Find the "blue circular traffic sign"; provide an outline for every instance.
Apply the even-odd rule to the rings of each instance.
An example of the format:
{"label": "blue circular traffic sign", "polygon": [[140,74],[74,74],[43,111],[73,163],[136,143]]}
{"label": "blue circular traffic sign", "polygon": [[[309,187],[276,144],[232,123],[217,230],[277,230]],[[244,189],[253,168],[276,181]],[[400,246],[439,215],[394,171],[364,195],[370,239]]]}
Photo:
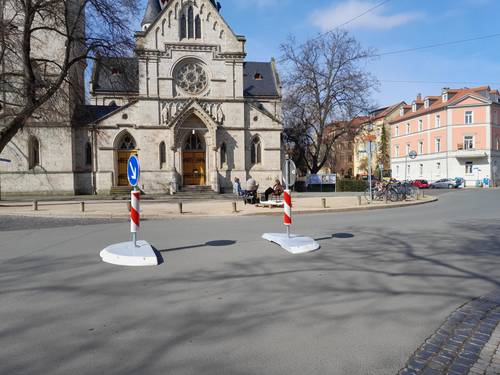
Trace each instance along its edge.
{"label": "blue circular traffic sign", "polygon": [[133,155],[129,158],[127,166],[127,174],[128,180],[131,186],[135,187],[138,185],[140,173],[139,162],[137,155]]}

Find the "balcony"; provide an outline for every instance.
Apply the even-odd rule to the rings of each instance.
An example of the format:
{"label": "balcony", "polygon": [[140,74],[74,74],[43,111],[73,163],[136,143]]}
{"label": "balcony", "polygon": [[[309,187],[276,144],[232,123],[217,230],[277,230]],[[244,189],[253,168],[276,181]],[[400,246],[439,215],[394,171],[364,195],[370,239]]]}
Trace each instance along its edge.
{"label": "balcony", "polygon": [[462,146],[463,147],[458,147],[458,150],[451,153],[451,157],[455,157],[458,159],[468,159],[479,158],[483,158],[488,156],[486,150],[481,150],[472,148],[468,148],[466,149]]}

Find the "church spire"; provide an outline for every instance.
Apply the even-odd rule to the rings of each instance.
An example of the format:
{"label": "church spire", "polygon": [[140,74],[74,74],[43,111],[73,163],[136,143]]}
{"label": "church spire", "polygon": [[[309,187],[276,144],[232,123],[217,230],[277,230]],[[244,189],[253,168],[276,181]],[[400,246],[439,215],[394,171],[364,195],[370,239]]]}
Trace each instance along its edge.
{"label": "church spire", "polygon": [[[163,0],[148,0],[148,2],[144,17],[142,21],[141,26],[143,31],[146,31],[147,29],[155,20],[160,13],[162,8],[159,2]],[[165,2],[165,5],[168,1],[169,0],[163,2]]]}

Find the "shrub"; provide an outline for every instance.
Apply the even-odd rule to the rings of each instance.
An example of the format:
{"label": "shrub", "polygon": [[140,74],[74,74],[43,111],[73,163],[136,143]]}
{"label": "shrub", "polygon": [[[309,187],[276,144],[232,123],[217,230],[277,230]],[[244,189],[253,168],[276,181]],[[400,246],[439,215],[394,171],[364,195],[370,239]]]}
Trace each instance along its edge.
{"label": "shrub", "polygon": [[367,187],[367,183],[366,182],[362,180],[348,179],[337,180],[338,186],[337,191],[340,192],[361,192],[365,191]]}

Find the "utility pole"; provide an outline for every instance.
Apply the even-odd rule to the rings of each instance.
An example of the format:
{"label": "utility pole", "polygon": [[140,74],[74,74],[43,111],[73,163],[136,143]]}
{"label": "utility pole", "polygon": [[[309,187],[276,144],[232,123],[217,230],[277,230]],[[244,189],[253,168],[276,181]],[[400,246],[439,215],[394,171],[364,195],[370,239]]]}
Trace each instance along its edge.
{"label": "utility pole", "polygon": [[371,134],[371,133],[373,129],[373,125],[370,123],[367,127],[367,129],[369,133],[365,138],[366,145],[367,147],[368,159],[368,178],[370,201],[371,202],[373,197],[372,194],[372,147],[373,143],[376,139],[376,135]]}

